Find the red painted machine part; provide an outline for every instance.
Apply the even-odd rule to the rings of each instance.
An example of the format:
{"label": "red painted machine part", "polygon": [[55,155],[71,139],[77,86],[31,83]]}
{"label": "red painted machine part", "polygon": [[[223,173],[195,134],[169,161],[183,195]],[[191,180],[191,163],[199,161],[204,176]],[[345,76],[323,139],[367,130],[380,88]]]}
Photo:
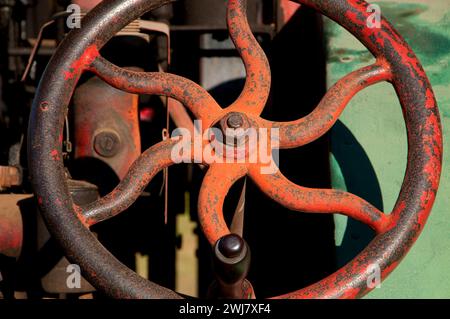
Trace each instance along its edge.
{"label": "red painted machine part", "polygon": [[280,5],[282,12],[282,20],[283,24],[287,23],[292,17],[298,9],[299,9],[300,5],[295,3],[290,0],[282,0],[280,1]]}
{"label": "red painted machine part", "polygon": [[73,0],[72,3],[75,4],[79,5],[82,10],[86,12],[91,10],[92,9],[102,1],[103,0]]}
{"label": "red painted machine part", "polygon": [[2,194],[0,197],[0,253],[9,257],[19,257],[22,249],[23,237],[23,221],[19,203],[20,201],[31,198],[33,195],[20,195]]}
{"label": "red painted machine part", "polygon": [[[172,138],[153,146],[139,157],[119,184],[110,194],[85,207],[75,206],[67,194],[61,157],[61,135],[54,127],[62,129],[64,110],[70,99],[70,95],[83,72],[91,71],[112,86],[130,93],[165,95],[180,101],[199,119],[203,120],[203,130],[238,113],[243,122],[254,128],[279,129],[279,148],[291,148],[306,144],[320,137],[332,127],[352,97],[366,87],[384,81],[391,82],[395,88],[403,109],[408,135],[408,164],[404,182],[397,202],[391,214],[384,214],[361,198],[343,191],[305,188],[291,183],[279,171],[264,173],[264,163],[242,163],[208,164],[209,168],[200,191],[199,202],[199,216],[203,232],[212,246],[222,236],[230,233],[223,217],[222,206],[225,197],[233,182],[248,174],[265,194],[290,209],[312,213],[340,213],[364,222],[376,230],[377,236],[363,251],[344,267],[313,285],[285,295],[279,298],[348,298],[361,297],[371,289],[367,286],[368,267],[375,264],[380,267],[383,280],[396,267],[412,246],[422,230],[433,205],[439,183],[442,159],[442,134],[438,110],[432,89],[423,69],[411,49],[387,21],[383,19],[381,29],[372,29],[367,27],[367,3],[360,0],[302,0],[298,2],[316,9],[339,23],[355,35],[376,56],[376,63],[353,72],[336,83],[327,93],[314,111],[305,118],[285,123],[273,122],[260,118],[270,90],[270,71],[266,56],[251,33],[246,17],[244,0],[229,0],[227,18],[231,37],[242,57],[248,75],[242,94],[231,106],[223,110],[204,89],[187,79],[170,74],[136,72],[117,67],[101,57],[98,51],[114,33],[141,14],[165,2],[161,0],[135,0],[124,3],[118,0],[102,3],[85,21],[90,37],[77,31],[72,32],[61,46],[47,70],[33,106],[29,138],[30,167],[33,174],[33,182],[42,211],[55,227],[49,227],[71,258],[80,264],[94,285],[114,297],[179,297],[171,291],[142,279],[115,259],[91,236],[87,227],[118,214],[130,206],[158,171],[175,163],[172,151],[179,141]],[[80,41],[81,47],[76,50],[70,48],[71,41]],[[260,148],[268,141],[259,143]]]}
{"label": "red painted machine part", "polygon": [[[96,158],[108,164],[120,179],[124,177],[131,165],[141,154],[141,145],[138,108],[138,96],[115,89],[99,79],[94,77],[79,86],[75,91],[73,113],[75,134],[74,155],[75,159]],[[103,146],[101,139],[105,139]],[[99,147],[106,148],[102,151]]]}

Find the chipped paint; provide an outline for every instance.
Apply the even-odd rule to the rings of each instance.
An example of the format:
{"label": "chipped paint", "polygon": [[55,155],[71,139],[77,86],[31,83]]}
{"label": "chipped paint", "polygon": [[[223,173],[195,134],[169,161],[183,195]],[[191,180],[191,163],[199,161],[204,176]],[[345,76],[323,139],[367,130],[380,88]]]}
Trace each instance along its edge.
{"label": "chipped paint", "polygon": [[[228,0],[228,22],[231,36],[247,68],[246,86],[238,100],[226,109],[221,109],[211,96],[198,85],[184,78],[168,74],[134,72],[117,67],[97,55],[100,48],[113,34],[145,12],[168,1],[135,0],[131,2],[112,0],[103,3],[85,18],[84,24],[89,30],[85,33],[74,31],[65,39],[44,75],[43,83],[36,97],[30,123],[30,166],[36,193],[46,199],[42,205],[51,232],[65,249],[69,258],[80,264],[92,284],[112,297],[125,298],[180,297],[174,292],[142,279],[119,262],[102,248],[86,227],[117,215],[132,204],[156,173],[173,163],[170,154],[174,140],[168,140],[156,145],[141,155],[115,190],[91,205],[82,208],[84,218],[78,219],[64,183],[64,173],[61,159],[53,159],[53,151],[45,152],[57,145],[59,133],[54,128],[62,129],[64,114],[63,109],[50,108],[45,116],[37,110],[42,101],[49,101],[54,105],[63,105],[66,109],[73,89],[82,72],[88,69],[116,88],[129,92],[165,95],[177,99],[188,107],[196,117],[203,120],[205,129],[218,122],[230,112],[241,112],[246,114],[250,122],[261,128],[278,127],[282,130],[280,148],[298,147],[316,139],[331,128],[351,98],[362,89],[381,81],[389,81],[395,86],[405,114],[410,150],[408,168],[398,203],[391,214],[387,216],[356,196],[342,191],[312,190],[291,184],[279,174],[262,176],[258,169],[261,164],[229,164],[211,165],[200,190],[199,211],[202,230],[212,246],[229,231],[223,217],[222,207],[225,196],[235,181],[248,173],[264,192],[280,203],[294,209],[305,209],[310,212],[331,213],[335,211],[357,218],[373,227],[379,233],[365,250],[337,272],[310,286],[279,297],[282,298],[352,298],[364,296],[369,290],[366,284],[368,265],[376,263],[382,269],[383,278],[389,274],[407,253],[419,235],[430,212],[439,183],[442,155],[442,138],[438,110],[430,84],[418,60],[410,48],[385,19],[380,30],[368,30],[366,26],[366,2],[359,0],[302,0],[297,2],[310,6],[337,21],[355,35],[377,58],[374,64],[356,71],[338,82],[324,98],[312,117],[289,123],[273,123],[259,117],[270,90],[270,71],[266,57],[251,33],[245,17],[245,0]],[[71,80],[63,85],[48,86],[54,73],[62,69]],[[83,52],[66,56],[70,50],[70,43],[78,43]],[[121,24],[115,23],[113,17],[126,17]],[[57,200],[70,204],[57,207]],[[84,34],[92,35],[92,39],[84,38]]]}
{"label": "chipped paint", "polygon": [[64,78],[66,81],[70,79],[78,78],[91,64],[99,55],[98,49],[96,45],[94,44],[93,44],[87,48],[81,57],[72,63],[69,69],[65,70],[64,71]]}

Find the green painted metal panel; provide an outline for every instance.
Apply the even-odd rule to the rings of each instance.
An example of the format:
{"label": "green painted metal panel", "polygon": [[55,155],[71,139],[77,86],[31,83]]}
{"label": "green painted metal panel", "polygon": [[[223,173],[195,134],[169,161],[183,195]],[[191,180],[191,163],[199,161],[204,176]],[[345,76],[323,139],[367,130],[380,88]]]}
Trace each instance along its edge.
{"label": "green painted metal panel", "polygon": [[[381,286],[369,294],[366,298],[450,298],[450,159],[448,155],[450,131],[450,0],[403,0],[401,1],[381,1],[373,2],[380,5],[382,12],[404,37],[416,53],[424,66],[433,86],[441,112],[444,135],[444,164],[441,184],[433,211],[422,234],[408,255],[399,266]],[[391,85],[383,82],[361,92],[353,99],[332,131],[332,152],[331,159],[333,187],[344,189],[359,195],[386,212],[390,212],[394,205],[402,183],[406,165],[407,144],[405,127],[399,102]],[[328,43],[328,84],[331,85],[350,72],[373,62],[374,58],[359,42],[346,31],[333,22],[326,19],[326,39]],[[336,238],[338,262],[343,265],[365,246],[372,237],[371,231],[365,226],[341,216],[336,216]]]}

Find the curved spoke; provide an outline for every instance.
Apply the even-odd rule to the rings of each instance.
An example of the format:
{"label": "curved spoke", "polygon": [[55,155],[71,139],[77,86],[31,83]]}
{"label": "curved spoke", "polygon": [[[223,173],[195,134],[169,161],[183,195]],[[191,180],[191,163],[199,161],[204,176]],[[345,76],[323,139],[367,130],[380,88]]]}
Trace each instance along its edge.
{"label": "curved spoke", "polygon": [[145,151],[133,164],[125,177],[113,191],[104,197],[90,204],[80,208],[81,212],[79,214],[85,225],[90,226],[113,217],[124,211],[132,205],[155,175],[163,169],[173,164],[171,153],[173,148],[177,141],[172,139],[167,140],[159,143]]}
{"label": "curved spoke", "polygon": [[260,174],[259,166],[256,165],[249,168],[249,174],[252,179],[265,194],[280,204],[292,210],[300,211],[308,213],[335,213],[345,215],[368,225],[378,233],[381,233],[387,229],[390,221],[389,217],[369,203],[357,196],[344,191],[331,189],[314,189],[302,187],[295,184],[290,181],[279,171],[272,175],[268,175]]}
{"label": "curved spoke", "polygon": [[243,91],[237,100],[229,107],[229,111],[236,111],[260,115],[265,106],[269,95],[271,83],[271,73],[268,60],[264,52],[255,38],[250,28],[247,18],[246,12],[247,0],[228,0],[227,20],[230,36],[240,54],[245,66],[246,72],[246,79]]}
{"label": "curved spoke", "polygon": [[203,231],[207,239],[211,245],[214,245],[219,238],[230,233],[223,216],[223,206],[225,198],[231,187],[235,182],[246,174],[247,170],[244,164],[212,164],[204,178],[200,191],[198,204],[199,220]]}
{"label": "curved spoke", "polygon": [[362,68],[351,73],[341,79],[330,88],[317,107],[307,116],[298,120],[290,122],[272,122],[272,127],[280,129],[280,148],[292,148],[301,146],[309,143],[317,139],[326,133],[336,122],[353,96],[363,89],[374,84],[392,79],[390,69],[380,61],[372,65]]}
{"label": "curved spoke", "polygon": [[204,121],[203,125],[206,127],[214,122],[222,114],[223,110],[209,94],[209,93],[196,83],[183,77],[172,74],[159,72],[137,72],[118,67],[100,56],[91,63],[89,70],[98,76],[113,87],[130,93],[139,94],[151,94],[168,96],[177,100],[190,109],[197,118]]}

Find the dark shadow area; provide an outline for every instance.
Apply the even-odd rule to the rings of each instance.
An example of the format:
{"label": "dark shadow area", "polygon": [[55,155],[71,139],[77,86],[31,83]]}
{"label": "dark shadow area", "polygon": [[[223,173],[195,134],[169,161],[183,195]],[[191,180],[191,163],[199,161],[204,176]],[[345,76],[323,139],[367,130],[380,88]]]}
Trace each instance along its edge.
{"label": "dark shadow area", "polygon": [[[352,193],[366,200],[380,210],[383,211],[383,200],[380,185],[373,166],[365,150],[352,133],[341,121],[337,121],[331,132],[331,150],[342,173],[345,183],[348,192]],[[366,225],[348,217],[347,225],[341,245],[336,248],[338,267],[343,266],[365,248],[374,237],[374,232]]]}
{"label": "dark shadow area", "polygon": [[13,281],[14,276],[16,263],[16,258],[8,257],[4,255],[0,255],[0,292],[4,299],[9,299],[9,300],[14,298],[14,279]]}
{"label": "dark shadow area", "polygon": [[83,180],[93,184],[97,186],[99,190],[100,196],[104,196],[113,190],[115,186],[119,183],[119,179],[116,174],[110,166],[101,160],[93,157],[84,157],[73,161],[69,167],[70,173],[72,178],[78,180]]}

